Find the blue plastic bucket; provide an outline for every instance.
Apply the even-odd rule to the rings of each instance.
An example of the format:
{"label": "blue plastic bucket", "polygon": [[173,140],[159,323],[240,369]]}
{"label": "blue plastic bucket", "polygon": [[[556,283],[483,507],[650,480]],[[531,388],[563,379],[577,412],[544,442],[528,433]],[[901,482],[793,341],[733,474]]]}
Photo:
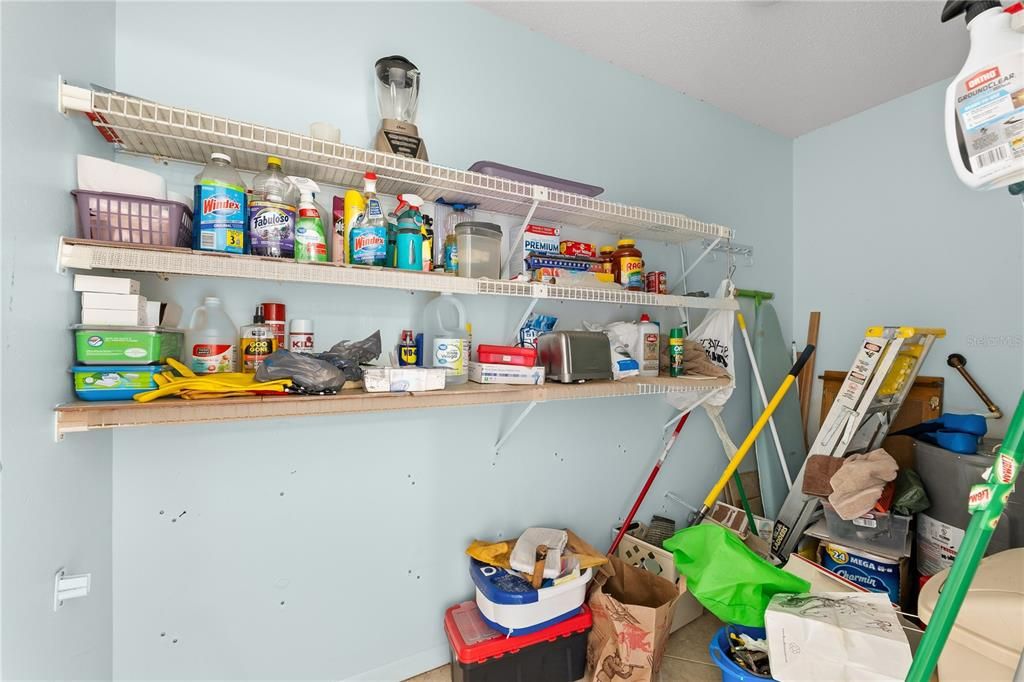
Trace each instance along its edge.
{"label": "blue plastic bucket", "polygon": [[739,634],[745,634],[758,639],[764,639],[766,635],[765,628],[750,627],[735,625],[726,625],[717,632],[709,644],[709,650],[712,659],[721,670],[723,682],[744,682],[774,680],[774,678],[755,674],[741,667],[730,658],[729,652],[731,647],[729,637],[729,631]]}

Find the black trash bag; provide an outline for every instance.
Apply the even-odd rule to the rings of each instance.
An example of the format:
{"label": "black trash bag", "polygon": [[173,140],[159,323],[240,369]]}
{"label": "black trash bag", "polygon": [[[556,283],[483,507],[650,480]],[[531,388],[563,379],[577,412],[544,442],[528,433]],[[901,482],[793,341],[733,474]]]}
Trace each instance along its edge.
{"label": "black trash bag", "polygon": [[369,336],[362,340],[353,342],[345,340],[338,343],[325,353],[315,354],[314,357],[329,363],[343,372],[346,380],[351,381],[360,381],[363,377],[363,371],[361,365],[368,364],[377,359],[381,353],[381,338],[379,329]]}
{"label": "black trash bag", "polygon": [[257,383],[279,379],[291,379],[297,391],[286,389],[290,392],[325,394],[335,393],[343,386],[346,380],[345,373],[332,364],[308,354],[294,353],[284,349],[280,349],[265,358],[257,369],[255,377]]}

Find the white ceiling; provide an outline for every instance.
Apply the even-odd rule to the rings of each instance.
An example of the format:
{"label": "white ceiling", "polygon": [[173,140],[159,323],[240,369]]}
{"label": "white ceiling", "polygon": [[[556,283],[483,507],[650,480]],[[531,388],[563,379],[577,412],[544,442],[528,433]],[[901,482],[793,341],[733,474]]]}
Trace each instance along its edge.
{"label": "white ceiling", "polygon": [[935,0],[781,0],[754,0],[674,2],[607,2],[550,0],[519,2],[478,2],[486,10],[540,32],[556,41],[708,103],[785,136],[795,137],[957,73],[967,56],[968,39],[963,20],[939,23],[941,1]]}

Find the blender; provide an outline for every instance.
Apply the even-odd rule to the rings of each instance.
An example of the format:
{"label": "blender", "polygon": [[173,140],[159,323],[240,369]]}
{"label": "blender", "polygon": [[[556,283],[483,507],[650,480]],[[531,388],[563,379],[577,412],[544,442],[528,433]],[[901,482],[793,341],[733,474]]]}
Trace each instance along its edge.
{"label": "blender", "polygon": [[406,58],[398,55],[380,58],[375,65],[378,104],[382,118],[381,125],[375,140],[375,150],[412,158],[427,160],[425,145],[419,135],[418,130],[414,122],[418,100],[420,73],[416,66]]}

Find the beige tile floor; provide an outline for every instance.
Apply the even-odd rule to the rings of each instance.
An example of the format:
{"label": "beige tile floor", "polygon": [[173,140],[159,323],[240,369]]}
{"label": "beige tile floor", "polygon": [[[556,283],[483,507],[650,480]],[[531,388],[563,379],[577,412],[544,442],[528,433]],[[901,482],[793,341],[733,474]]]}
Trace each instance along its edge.
{"label": "beige tile floor", "polygon": [[[719,668],[712,663],[708,650],[708,644],[715,632],[722,626],[722,622],[712,614],[706,612],[701,617],[682,628],[670,636],[657,682],[716,682],[722,679]],[[449,666],[447,665],[412,678],[407,682],[447,682],[451,679]]]}

